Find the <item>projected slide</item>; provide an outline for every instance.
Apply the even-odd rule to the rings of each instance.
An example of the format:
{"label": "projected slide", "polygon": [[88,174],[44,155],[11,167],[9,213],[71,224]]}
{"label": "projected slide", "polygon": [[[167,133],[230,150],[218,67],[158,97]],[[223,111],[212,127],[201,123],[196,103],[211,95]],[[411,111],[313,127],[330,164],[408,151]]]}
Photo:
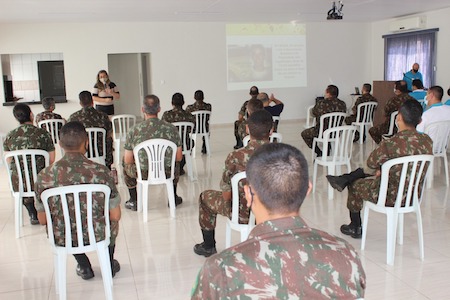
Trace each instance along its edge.
{"label": "projected slide", "polygon": [[253,85],[263,88],[302,87],[307,85],[306,66],[306,29],[304,24],[230,24],[226,26],[227,38],[227,68],[228,90],[234,90],[247,89]]}

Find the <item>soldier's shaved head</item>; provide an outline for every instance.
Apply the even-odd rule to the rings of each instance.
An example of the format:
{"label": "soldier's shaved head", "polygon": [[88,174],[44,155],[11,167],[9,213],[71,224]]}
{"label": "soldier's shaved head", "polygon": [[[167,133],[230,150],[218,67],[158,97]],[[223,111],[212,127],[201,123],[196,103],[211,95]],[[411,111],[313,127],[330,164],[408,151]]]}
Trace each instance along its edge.
{"label": "soldier's shaved head", "polygon": [[92,94],[88,91],[83,91],[79,93],[79,95],[80,105],[84,108],[88,107],[93,105],[93,101]]}
{"label": "soldier's shaved head", "polygon": [[417,101],[415,100],[406,100],[402,105],[399,110],[399,114],[401,114],[404,123],[415,128],[421,121],[421,118],[423,111],[422,105]]}
{"label": "soldier's shaved head", "polygon": [[60,145],[64,150],[68,151],[72,151],[80,149],[81,145],[85,143],[87,139],[87,134],[86,130],[84,126],[81,122],[76,121],[72,121],[67,123],[61,128],[60,137]]}
{"label": "soldier's shaved head", "polygon": [[55,101],[54,98],[50,97],[44,97],[46,98],[42,99],[42,104],[44,108],[44,109],[49,110],[53,107],[54,109],[55,105]]}
{"label": "soldier's shaved head", "polygon": [[309,187],[308,168],[307,161],[301,152],[296,147],[281,143],[270,143],[264,145],[257,149],[251,157],[247,165],[246,170],[247,180],[252,189],[258,196],[261,202],[268,211],[272,214],[284,214],[297,212],[306,196]]}
{"label": "soldier's shaved head", "polygon": [[262,101],[261,101],[257,99],[252,99],[248,101],[246,108],[248,112],[250,115],[254,112],[258,110],[260,110],[264,108]]}
{"label": "soldier's shaved head", "polygon": [[159,113],[160,107],[160,102],[159,98],[155,95],[148,95],[144,98],[143,105],[143,112],[149,115],[156,115]]}
{"label": "soldier's shaved head", "polygon": [[260,93],[258,94],[257,99],[263,102],[263,103],[265,102],[269,102],[269,97],[267,93],[261,92],[263,93]]}
{"label": "soldier's shaved head", "polygon": [[273,120],[272,116],[267,110],[262,109],[256,111],[251,114],[248,120],[248,129],[251,137],[257,140],[263,140],[269,138],[270,132],[273,126]]}
{"label": "soldier's shaved head", "polygon": [[30,107],[26,104],[22,103],[16,103],[13,109],[13,114],[17,121],[21,124],[23,124],[27,122],[34,121],[32,120],[31,119],[31,111]]}

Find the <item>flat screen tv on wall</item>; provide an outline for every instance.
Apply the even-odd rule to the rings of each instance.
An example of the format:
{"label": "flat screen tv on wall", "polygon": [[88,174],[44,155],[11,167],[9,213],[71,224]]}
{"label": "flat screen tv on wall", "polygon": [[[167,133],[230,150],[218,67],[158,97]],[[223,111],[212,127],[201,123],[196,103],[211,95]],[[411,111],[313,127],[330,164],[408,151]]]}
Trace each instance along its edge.
{"label": "flat screen tv on wall", "polygon": [[53,97],[57,101],[65,101],[66,99],[65,79],[64,72],[64,63],[61,59],[60,61],[38,61],[38,70],[39,80],[40,96],[41,100],[46,97]]}

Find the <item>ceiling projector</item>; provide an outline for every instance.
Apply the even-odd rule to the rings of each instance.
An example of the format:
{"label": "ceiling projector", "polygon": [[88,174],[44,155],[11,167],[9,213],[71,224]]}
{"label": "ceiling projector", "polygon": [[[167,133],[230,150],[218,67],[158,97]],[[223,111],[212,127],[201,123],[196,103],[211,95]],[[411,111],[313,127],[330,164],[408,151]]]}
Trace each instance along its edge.
{"label": "ceiling projector", "polygon": [[335,0],[332,5],[332,8],[328,11],[327,16],[327,20],[339,20],[343,19],[343,15],[342,10],[344,5],[343,4],[340,0],[337,6]]}

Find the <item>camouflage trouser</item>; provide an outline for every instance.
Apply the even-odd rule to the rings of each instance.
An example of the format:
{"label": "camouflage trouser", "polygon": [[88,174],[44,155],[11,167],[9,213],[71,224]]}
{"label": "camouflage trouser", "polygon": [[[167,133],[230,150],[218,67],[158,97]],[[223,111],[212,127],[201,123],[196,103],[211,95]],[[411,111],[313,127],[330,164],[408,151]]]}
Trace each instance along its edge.
{"label": "camouflage trouser", "polygon": [[110,221],[110,246],[116,245],[115,244],[115,243],[119,230],[119,222],[117,221]]}
{"label": "camouflage trouser", "polygon": [[106,157],[105,159],[106,165],[110,170],[113,163],[113,140],[111,137],[107,137],[106,142]]}
{"label": "camouflage trouser", "polygon": [[243,121],[237,120],[234,122],[234,135],[236,136],[238,135],[238,131],[239,127]]}
{"label": "camouflage trouser", "polygon": [[312,147],[314,137],[318,137],[318,129],[319,128],[313,127],[306,129],[300,133],[305,142],[309,148],[313,148]]}
{"label": "camouflage trouser", "polygon": [[349,115],[351,116],[347,116],[345,119],[345,124],[350,125],[354,122],[356,122],[356,115]]}
{"label": "camouflage trouser", "polygon": [[347,208],[352,212],[357,212],[361,211],[363,207],[364,201],[369,201],[375,203],[378,201],[379,183],[375,181],[375,176],[363,178],[355,181],[347,187],[348,189],[348,193]]}
{"label": "camouflage trouser", "polygon": [[[123,160],[122,162],[124,179],[124,181],[126,185],[129,189],[134,188],[136,187],[137,183],[136,178],[137,180],[137,171],[136,166],[133,162],[133,164],[125,164]],[[179,178],[180,162],[176,162],[175,165],[174,179],[173,181],[174,185],[177,185]],[[147,179],[147,172],[143,172],[143,180]],[[169,177],[170,175],[170,171],[169,173],[166,169],[166,176]]]}
{"label": "camouflage trouser", "polygon": [[221,191],[210,190],[206,190],[200,194],[199,201],[199,223],[202,230],[214,230],[216,226],[216,220],[217,214],[223,215],[228,218],[231,218],[231,209],[232,201],[224,201]]}
{"label": "camouflage trouser", "polygon": [[242,141],[244,137],[248,135],[247,131],[246,130],[246,126],[248,122],[245,119],[244,122],[243,120],[239,126],[238,130],[238,134],[241,139]]}
{"label": "camouflage trouser", "polygon": [[[14,191],[18,191],[19,189],[19,179],[15,171],[13,171],[12,174],[12,183]],[[22,197],[22,201],[23,205],[31,204],[31,202],[34,206],[34,201],[35,201],[34,197]],[[34,191],[34,182],[31,182],[31,187]],[[24,179],[23,185],[26,186],[25,180]]]}
{"label": "camouflage trouser", "polygon": [[387,134],[389,130],[389,123],[383,122],[385,123],[382,123],[369,129],[369,132],[374,141],[378,144],[381,142],[383,133],[384,134]]}

